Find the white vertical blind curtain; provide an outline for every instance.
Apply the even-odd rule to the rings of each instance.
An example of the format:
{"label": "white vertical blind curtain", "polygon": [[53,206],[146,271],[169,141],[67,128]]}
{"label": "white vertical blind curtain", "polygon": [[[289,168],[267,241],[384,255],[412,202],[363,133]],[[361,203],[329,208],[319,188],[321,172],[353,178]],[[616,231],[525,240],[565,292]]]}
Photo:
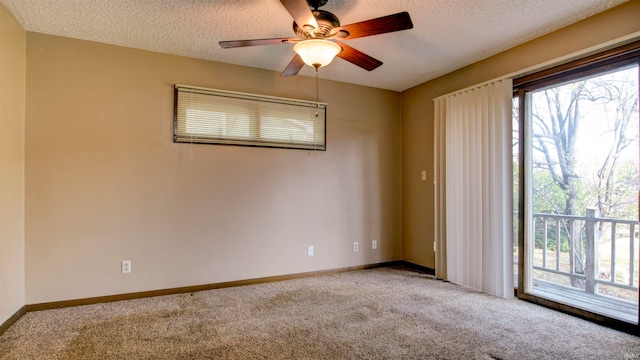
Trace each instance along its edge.
{"label": "white vertical blind curtain", "polygon": [[436,209],[444,210],[444,214],[438,218],[437,241],[445,243],[439,249],[446,249],[445,268],[441,270],[449,281],[474,288],[501,297],[513,297],[512,194],[512,115],[512,79],[504,79],[448,96],[435,99],[436,135],[445,136],[436,152]]}

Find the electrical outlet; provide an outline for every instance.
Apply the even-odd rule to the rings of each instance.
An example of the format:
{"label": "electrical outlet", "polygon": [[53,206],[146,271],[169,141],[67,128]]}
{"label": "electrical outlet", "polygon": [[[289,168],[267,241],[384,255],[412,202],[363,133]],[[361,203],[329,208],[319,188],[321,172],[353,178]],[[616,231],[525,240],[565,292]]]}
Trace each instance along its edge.
{"label": "electrical outlet", "polygon": [[123,274],[126,273],[131,273],[132,269],[131,268],[131,260],[123,260],[121,263],[121,271]]}
{"label": "electrical outlet", "polygon": [[314,246],[309,244],[308,249],[307,255],[309,256],[313,256],[314,254]]}
{"label": "electrical outlet", "polygon": [[377,249],[377,240],[372,240],[372,249]]}
{"label": "electrical outlet", "polygon": [[356,252],[358,251],[358,242],[354,242],[353,245],[353,251]]}

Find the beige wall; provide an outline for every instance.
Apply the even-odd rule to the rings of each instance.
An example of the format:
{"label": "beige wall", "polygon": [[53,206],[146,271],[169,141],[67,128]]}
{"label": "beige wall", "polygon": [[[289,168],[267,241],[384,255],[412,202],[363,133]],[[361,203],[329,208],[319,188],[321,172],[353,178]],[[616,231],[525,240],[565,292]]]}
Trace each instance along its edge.
{"label": "beige wall", "polygon": [[[320,100],[328,103],[327,152],[211,145],[172,144],[173,83],[311,100],[315,98],[315,79],[302,77],[280,78],[279,73],[28,32],[27,37],[27,99],[26,194],[27,304],[211,283],[361,265],[401,259],[401,108],[400,93],[321,80]],[[120,274],[120,260],[132,260],[132,274]],[[315,256],[307,258],[307,245],[315,245]],[[360,242],[360,252],[352,252],[353,242]],[[372,239],[378,240],[378,250],[371,250]]]}
{"label": "beige wall", "polygon": [[24,187],[25,87],[25,73],[26,33],[12,15],[0,3],[0,325],[25,305],[25,282]]}
{"label": "beige wall", "polygon": [[[434,230],[433,139],[433,99],[439,96],[565,56],[640,31],[640,0],[633,0],[617,7],[542,37],[403,92],[402,97],[403,199],[403,254],[405,260],[428,267],[435,268],[435,254],[433,250]],[[427,170],[427,181],[420,181],[420,170]]]}
{"label": "beige wall", "polygon": [[[279,73],[33,33],[26,34],[26,303],[38,303],[312,271],[402,259],[434,268],[433,235],[433,97],[561,57],[640,30],[640,0],[633,0],[617,8],[401,93],[321,80],[320,100],[328,103],[328,150],[324,152],[172,143],[172,85],[177,83],[294,98],[315,99],[313,78],[279,78]],[[18,135],[24,125],[24,61],[25,33],[3,7],[0,11],[0,60],[10,56],[15,72],[0,66],[2,114],[1,194],[14,202],[0,204],[2,212],[0,275],[1,321],[25,303],[23,273],[12,269],[23,268],[22,177],[22,141],[5,141],[7,125]],[[120,275],[120,260],[133,260],[133,273]],[[316,256],[306,257],[306,245],[315,245]],[[369,249],[373,238],[379,241],[379,250]],[[360,252],[352,252],[352,242],[360,242]],[[429,181],[420,181],[421,170],[426,170]],[[10,176],[4,175],[10,163]]]}

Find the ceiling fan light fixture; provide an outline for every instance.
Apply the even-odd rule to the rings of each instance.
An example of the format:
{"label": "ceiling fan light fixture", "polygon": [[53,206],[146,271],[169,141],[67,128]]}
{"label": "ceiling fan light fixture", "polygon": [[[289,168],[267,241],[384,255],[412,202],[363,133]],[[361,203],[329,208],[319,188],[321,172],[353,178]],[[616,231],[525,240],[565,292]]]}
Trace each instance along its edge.
{"label": "ceiling fan light fixture", "polygon": [[312,39],[308,40],[305,40],[298,43],[294,46],[294,50],[302,59],[305,64],[317,68],[326,66],[332,61],[334,57],[342,51],[342,48],[337,44],[331,41],[320,39]]}

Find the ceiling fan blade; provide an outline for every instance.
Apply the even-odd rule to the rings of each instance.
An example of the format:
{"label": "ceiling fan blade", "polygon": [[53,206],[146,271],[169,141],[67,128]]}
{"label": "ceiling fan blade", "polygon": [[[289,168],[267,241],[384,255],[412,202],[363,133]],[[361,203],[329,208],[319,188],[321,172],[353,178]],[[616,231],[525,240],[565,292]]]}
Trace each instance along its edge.
{"label": "ceiling fan blade", "polygon": [[244,40],[220,41],[219,43],[222,48],[232,48],[252,46],[263,45],[269,45],[297,42],[301,40],[297,38],[273,38],[271,39],[264,39]]}
{"label": "ceiling fan blade", "polygon": [[311,25],[314,29],[318,29],[318,25],[314,16],[306,0],[280,0],[283,5],[289,13],[293,18],[298,27],[302,29],[306,25]]}
{"label": "ceiling fan blade", "polygon": [[[399,13],[343,26],[334,29],[334,37],[337,37],[343,40],[369,36],[404,30],[413,28],[413,24],[408,12],[401,12]],[[344,30],[348,33],[348,35],[344,34]]]}
{"label": "ceiling fan blade", "polygon": [[297,74],[301,70],[304,65],[304,63],[301,57],[297,54],[294,57],[285,69],[281,74],[281,77],[293,76]]}
{"label": "ceiling fan blade", "polygon": [[362,68],[368,71],[372,71],[384,63],[358,50],[338,41],[334,41],[340,46],[341,46],[342,50],[337,56]]}

